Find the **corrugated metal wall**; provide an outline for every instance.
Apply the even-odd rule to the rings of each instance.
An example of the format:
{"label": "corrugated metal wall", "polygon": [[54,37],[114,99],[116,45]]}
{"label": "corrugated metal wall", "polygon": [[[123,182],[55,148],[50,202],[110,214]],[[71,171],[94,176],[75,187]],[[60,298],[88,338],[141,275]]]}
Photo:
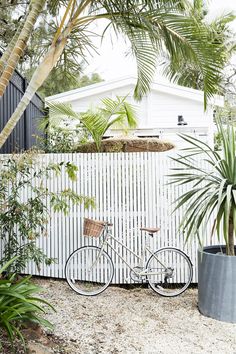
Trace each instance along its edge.
{"label": "corrugated metal wall", "polygon": [[[49,191],[55,192],[70,188],[80,195],[95,197],[96,203],[96,209],[85,210],[83,205],[72,205],[69,214],[65,215],[61,212],[51,212],[47,229],[47,236],[43,236],[38,239],[38,244],[49,257],[56,258],[57,262],[50,266],[42,265],[40,273],[32,263],[27,269],[27,273],[59,278],[64,278],[64,269],[66,260],[70,254],[79,247],[90,244],[99,245],[99,240],[82,236],[83,225],[83,218],[88,217],[99,220],[106,220],[113,223],[112,231],[115,237],[137,253],[140,254],[143,247],[145,235],[140,233],[139,226],[160,227],[160,232],[150,239],[150,248],[154,250],[168,246],[180,248],[190,256],[194,266],[194,273],[193,282],[197,282],[197,252],[198,244],[197,239],[191,243],[184,244],[185,238],[178,230],[179,224],[183,216],[182,208],[172,214],[174,200],[188,190],[189,186],[183,185],[178,188],[172,185],[166,185],[168,180],[167,176],[175,165],[168,155],[176,156],[174,152],[160,153],[112,153],[90,154],[51,154],[41,155],[39,164],[47,165],[51,162],[57,163],[70,161],[78,167],[78,180],[74,182],[70,181],[65,171],[60,177],[51,172],[51,178],[45,178],[45,185]],[[129,274],[130,270],[109,248],[108,253],[112,256],[115,266],[115,275],[112,283],[124,283]],[[124,250],[120,249],[122,256],[133,265],[138,265],[135,258]],[[206,244],[212,244],[211,231],[212,222],[207,231],[203,234]],[[27,188],[23,191],[22,198],[27,198]],[[205,167],[205,162],[198,157],[200,165]]]}
{"label": "corrugated metal wall", "polygon": [[[28,106],[26,110],[12,133],[4,145],[2,149],[0,149],[0,153],[10,153],[18,151],[26,150],[35,145],[36,141],[35,136],[43,134],[39,131],[37,127],[37,123],[38,119],[44,115],[43,108],[44,103],[40,97],[36,94]],[[15,72],[7,88],[5,93],[0,101],[0,130],[2,130],[8,120],[11,116],[17,106],[23,95],[27,86],[27,81],[17,72]]]}

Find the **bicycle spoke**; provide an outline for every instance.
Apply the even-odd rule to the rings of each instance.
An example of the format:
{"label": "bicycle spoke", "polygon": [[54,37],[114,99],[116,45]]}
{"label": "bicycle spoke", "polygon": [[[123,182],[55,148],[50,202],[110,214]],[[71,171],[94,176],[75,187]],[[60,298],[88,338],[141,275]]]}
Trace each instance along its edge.
{"label": "bicycle spoke", "polygon": [[71,288],[81,295],[96,295],[100,293],[105,290],[110,283],[112,279],[114,272],[114,267],[111,259],[105,251],[101,252],[100,248],[93,246],[85,246],[75,251],[69,258],[66,265],[65,269],[66,279]]}
{"label": "bicycle spoke", "polygon": [[[147,279],[152,289],[159,294],[165,296],[176,296],[184,292],[187,288],[191,282],[192,278],[192,266],[190,261],[188,257],[181,251],[177,249],[169,247],[171,248],[165,248],[155,252],[155,256],[153,255],[150,257],[147,263]],[[159,261],[163,264],[165,264],[165,268],[160,266]]]}

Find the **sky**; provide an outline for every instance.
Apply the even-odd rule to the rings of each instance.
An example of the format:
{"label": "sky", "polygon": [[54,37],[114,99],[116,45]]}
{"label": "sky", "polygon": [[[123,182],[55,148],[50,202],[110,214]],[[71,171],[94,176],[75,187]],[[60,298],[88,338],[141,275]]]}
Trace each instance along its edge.
{"label": "sky", "polygon": [[[97,44],[99,48],[99,55],[95,54],[91,57],[88,58],[88,65],[85,70],[86,74],[90,74],[94,72],[98,72],[102,78],[106,80],[113,79],[124,76],[132,75],[136,76],[136,66],[134,61],[129,55],[127,58],[127,52],[128,48],[124,41],[116,38],[112,41],[109,35],[105,37],[101,45],[100,39]],[[208,16],[214,17],[218,15],[232,11],[236,14],[236,0],[210,0],[208,6],[210,11]],[[236,19],[232,27],[236,31]]]}

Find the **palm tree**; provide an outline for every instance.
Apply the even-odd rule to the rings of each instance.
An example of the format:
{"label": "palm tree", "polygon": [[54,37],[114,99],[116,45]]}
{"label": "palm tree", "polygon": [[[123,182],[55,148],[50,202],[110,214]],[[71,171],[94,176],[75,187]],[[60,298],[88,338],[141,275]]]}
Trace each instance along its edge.
{"label": "palm tree", "polygon": [[16,42],[23,27],[23,23],[22,21],[19,25],[17,30],[15,34],[11,40],[3,54],[0,59],[0,75],[1,75],[3,71],[13,50],[15,46]]}
{"label": "palm tree", "polygon": [[166,51],[170,54],[172,62],[181,60],[194,62],[201,72],[203,77],[203,84],[205,95],[205,101],[215,93],[220,79],[220,75],[225,63],[223,44],[209,42],[209,30],[207,26],[193,16],[189,16],[189,3],[185,0],[161,0],[157,1],[151,0],[68,0],[63,17],[53,39],[49,50],[34,73],[25,93],[21,101],[0,135],[0,148],[2,146],[16,125],[33,96],[47,78],[63,52],[71,36],[76,36],[81,53],[81,57],[85,59],[85,53],[93,47],[92,39],[95,34],[91,32],[91,24],[105,19],[108,24],[104,30],[103,37],[108,27],[112,27],[116,33],[124,35],[130,42],[132,52],[136,58],[138,79],[134,94],[136,99],[139,99],[148,92],[157,64],[157,56]]}
{"label": "palm tree", "polygon": [[[192,7],[189,7],[190,14],[196,17],[200,21],[207,23],[211,31],[209,31],[209,39],[212,43],[223,44],[222,51],[224,48],[224,55],[228,63],[235,52],[236,46],[234,37],[236,35],[229,29],[229,25],[236,17],[232,13],[224,14],[213,19],[209,22],[207,19],[208,12],[204,0],[195,0]],[[164,57],[159,60],[163,68],[164,75],[173,80],[173,75],[176,82],[180,85],[200,90],[204,90],[204,80],[203,73],[195,62],[190,60],[174,60],[173,62],[171,56],[167,53],[165,53]],[[225,94],[226,79],[222,76],[220,84],[218,88],[218,94]]]}
{"label": "palm tree", "polygon": [[137,119],[135,109],[136,108],[127,102],[126,101],[126,97],[117,97],[116,100],[109,98],[102,99],[102,106],[94,109],[91,108],[83,113],[78,113],[73,110],[69,104],[59,103],[50,103],[48,104],[50,111],[49,117],[47,117],[41,125],[42,129],[47,125],[49,133],[55,129],[63,122],[67,123],[71,120],[77,122],[77,128],[80,127],[90,134],[96,145],[97,151],[100,151],[102,139],[107,130],[114,126],[120,127],[126,131],[131,128],[136,128],[137,124]]}
{"label": "palm tree", "polygon": [[19,28],[2,57],[0,63],[0,98],[2,97],[10,80],[17,65],[19,61],[23,54],[27,44],[27,42],[31,34],[38,17],[42,10],[45,4],[46,0],[31,0],[29,7],[29,12],[25,20],[24,19],[24,23],[20,24]]}

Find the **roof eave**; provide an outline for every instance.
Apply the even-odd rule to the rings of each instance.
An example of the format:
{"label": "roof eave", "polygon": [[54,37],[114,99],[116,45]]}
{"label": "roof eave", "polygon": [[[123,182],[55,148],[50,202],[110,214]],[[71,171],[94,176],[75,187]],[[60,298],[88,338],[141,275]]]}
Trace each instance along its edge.
{"label": "roof eave", "polygon": [[[135,77],[126,77],[128,76],[117,79],[115,79],[94,84],[66,92],[44,98],[46,102],[58,101],[63,102],[72,102],[76,100],[102,93],[122,87],[127,86],[131,86],[135,87],[137,80]],[[169,83],[153,83],[150,88],[155,91],[173,95],[184,98],[199,102],[204,103],[204,95],[203,91],[198,90],[186,87],[179,86],[175,84]],[[215,106],[224,107],[224,96],[214,96],[209,102],[210,106]]]}

